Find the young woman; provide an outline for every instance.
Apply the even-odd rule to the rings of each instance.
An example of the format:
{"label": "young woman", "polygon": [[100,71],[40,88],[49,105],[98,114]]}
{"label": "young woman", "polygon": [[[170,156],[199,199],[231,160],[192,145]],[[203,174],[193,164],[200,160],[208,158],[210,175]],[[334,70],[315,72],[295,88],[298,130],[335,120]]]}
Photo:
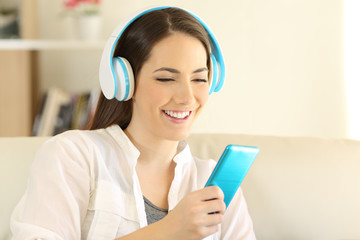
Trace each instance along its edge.
{"label": "young woman", "polygon": [[[210,89],[212,65],[209,33],[202,23],[186,11],[178,8],[158,8],[144,13],[135,19],[124,30],[114,49],[114,57],[125,58],[131,66],[135,81],[135,90],[129,101],[108,100],[103,94],[99,100],[97,111],[93,120],[91,130],[75,130],[66,132],[52,138],[43,145],[37,154],[31,172],[27,191],[12,215],[11,226],[15,239],[141,239],[255,239],[252,224],[242,192],[239,190],[226,211],[221,189],[215,186],[204,188],[205,183],[215,165],[215,160],[200,160],[192,156],[188,145],[183,141],[189,134],[192,125],[207,101]],[[106,84],[102,84],[102,90],[107,96]],[[117,71],[115,66],[111,72]]]}

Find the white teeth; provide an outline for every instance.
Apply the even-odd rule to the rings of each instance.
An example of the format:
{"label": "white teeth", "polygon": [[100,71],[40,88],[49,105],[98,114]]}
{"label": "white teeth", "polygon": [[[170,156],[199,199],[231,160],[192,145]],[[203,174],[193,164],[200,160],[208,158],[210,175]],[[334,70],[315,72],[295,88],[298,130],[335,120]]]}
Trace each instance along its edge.
{"label": "white teeth", "polygon": [[170,110],[164,110],[165,113],[170,116],[178,119],[183,119],[190,115],[190,111],[180,112],[168,111]]}

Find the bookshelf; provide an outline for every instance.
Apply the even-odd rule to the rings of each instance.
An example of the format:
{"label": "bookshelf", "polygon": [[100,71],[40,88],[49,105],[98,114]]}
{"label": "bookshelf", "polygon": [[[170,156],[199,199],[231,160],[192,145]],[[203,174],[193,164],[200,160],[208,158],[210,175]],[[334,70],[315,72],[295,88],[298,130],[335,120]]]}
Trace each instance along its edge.
{"label": "bookshelf", "polygon": [[37,76],[37,72],[40,67],[37,63],[37,56],[39,51],[53,50],[57,51],[68,50],[74,51],[81,50],[101,50],[105,44],[105,41],[49,40],[18,39],[14,40],[0,40],[0,70],[1,74],[0,81],[0,137],[17,136],[30,136],[36,112],[36,105],[40,97]]}
{"label": "bookshelf", "polygon": [[56,40],[38,39],[38,23],[37,0],[20,0],[20,33],[21,39],[0,39],[0,137],[26,136],[30,136],[37,110],[37,105],[41,99],[39,81],[39,71],[42,67],[39,61],[39,54],[43,51],[56,51],[101,50],[105,44],[105,41]]}
{"label": "bookshelf", "polygon": [[30,134],[33,115],[33,96],[36,92],[35,88],[36,84],[32,79],[32,68],[33,68],[31,59],[35,56],[28,51],[18,50],[0,51],[0,71],[1,75],[0,80],[0,136],[26,136]]}

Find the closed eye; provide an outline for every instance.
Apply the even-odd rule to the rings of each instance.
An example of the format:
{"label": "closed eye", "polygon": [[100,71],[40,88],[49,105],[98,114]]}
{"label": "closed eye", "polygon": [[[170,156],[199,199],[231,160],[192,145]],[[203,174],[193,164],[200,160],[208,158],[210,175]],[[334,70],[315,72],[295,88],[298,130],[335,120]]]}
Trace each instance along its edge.
{"label": "closed eye", "polygon": [[192,81],[201,82],[207,82],[207,79],[195,79]]}
{"label": "closed eye", "polygon": [[170,78],[156,78],[157,81],[163,82],[174,81],[174,79]]}

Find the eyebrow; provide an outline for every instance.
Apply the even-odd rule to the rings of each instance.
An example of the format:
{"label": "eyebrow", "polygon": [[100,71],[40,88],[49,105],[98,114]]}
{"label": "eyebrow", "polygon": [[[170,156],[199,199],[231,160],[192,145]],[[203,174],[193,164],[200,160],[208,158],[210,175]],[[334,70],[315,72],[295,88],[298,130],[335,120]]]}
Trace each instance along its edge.
{"label": "eyebrow", "polygon": [[[176,73],[176,74],[180,73],[180,71],[176,69],[173,68],[163,67],[162,68],[156,69],[153,73],[161,71],[167,71],[171,73]],[[208,68],[204,67],[205,68],[200,68],[192,72],[193,73],[197,73],[205,71],[208,71]]]}
{"label": "eyebrow", "polygon": [[200,73],[198,72],[208,71],[208,68],[206,67],[202,67],[204,68],[200,68],[194,71],[193,73]]}

